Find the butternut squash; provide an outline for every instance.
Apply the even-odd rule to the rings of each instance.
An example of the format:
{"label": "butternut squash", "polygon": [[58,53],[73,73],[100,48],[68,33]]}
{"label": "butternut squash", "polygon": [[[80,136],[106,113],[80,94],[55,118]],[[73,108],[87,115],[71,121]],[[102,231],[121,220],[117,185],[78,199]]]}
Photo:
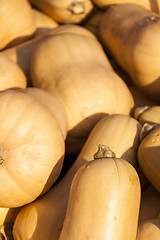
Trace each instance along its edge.
{"label": "butternut squash", "polygon": [[1,0],[0,3],[0,24],[1,28],[0,43],[0,50],[10,46],[17,45],[18,43],[26,41],[26,39],[30,38],[36,30],[36,26],[34,16],[32,12],[32,8],[27,0],[21,0],[17,2],[17,0]]}
{"label": "butternut squash", "polygon": [[151,240],[156,240],[160,239],[160,219],[151,219],[147,221],[139,224],[137,233],[137,237],[136,240],[148,240],[153,239]]}
{"label": "butternut squash", "polygon": [[160,154],[159,148],[160,144],[160,127],[159,125],[153,129],[142,141],[139,146],[138,151],[138,161],[141,168],[145,175],[148,179],[159,192],[160,190],[160,174],[159,176],[160,168],[160,160],[159,162]]}
{"label": "butternut squash", "polygon": [[70,191],[69,200],[63,226],[62,229],[59,240],[73,240],[90,239],[95,240],[99,239],[104,240],[135,240],[137,231],[140,200],[140,182],[136,171],[128,162],[121,158],[116,158],[114,154],[108,150],[107,146],[103,145],[99,145],[99,149],[95,156],[94,160],[84,164],[77,172],[73,179]]}
{"label": "butternut squash", "polygon": [[107,145],[115,151],[118,157],[122,157],[127,161],[131,163],[136,167],[137,163],[136,155],[139,142],[139,135],[141,130],[141,126],[138,121],[131,117],[127,115],[120,115],[116,114],[114,115],[107,116],[100,120],[93,129],[89,136],[76,160],[61,181],[52,188],[44,195],[35,201],[23,207],[19,213],[16,219],[14,224],[13,231],[15,239],[23,239],[42,240],[46,239],[50,240],[58,240],[60,234],[64,219],[68,202],[69,193],[72,180],[77,171],[83,164],[88,162],[92,160],[94,154],[97,150],[98,143]]}
{"label": "butternut squash", "polygon": [[58,127],[56,119],[54,119],[50,111],[36,100],[28,95],[18,91],[8,90],[0,91],[0,161],[0,207],[13,208],[22,206],[32,201],[49,190],[58,177],[61,171],[64,157],[64,140],[62,133]]}
{"label": "butternut squash", "polygon": [[140,125],[144,125],[146,123],[152,124],[153,123],[160,124],[160,106],[143,106],[145,107],[140,107],[135,109],[134,114],[135,118],[142,124]]}
{"label": "butternut squash", "polygon": [[91,0],[59,0],[61,1],[53,0],[29,0],[32,4],[34,6],[40,9],[40,10],[48,15],[55,20],[61,23],[79,23],[90,13],[93,8],[93,5]]}
{"label": "butternut squash", "polygon": [[0,91],[11,88],[26,88],[27,82],[26,77],[20,67],[15,63],[8,58],[5,54],[1,53],[0,54]]}
{"label": "butternut squash", "polygon": [[59,33],[68,32],[73,32],[79,34],[86,35],[96,40],[95,36],[89,31],[83,27],[78,25],[70,24],[64,24],[66,25],[61,25],[55,28],[37,36],[23,43],[7,49],[3,50],[2,52],[13,61],[18,64],[23,71],[27,78],[27,86],[29,87],[33,86],[32,81],[30,75],[30,63],[32,54],[34,49],[39,42],[46,38],[50,35]]}
{"label": "butternut squash", "polygon": [[79,144],[83,139],[85,140],[91,130],[98,120],[102,118],[106,114],[112,114],[116,113],[123,114],[129,114],[133,106],[133,98],[128,88],[122,79],[113,71],[110,63],[100,43],[89,37],[71,33],[65,33],[61,34],[56,34],[41,42],[38,45],[33,52],[31,62],[31,74],[33,86],[44,89],[58,97],[62,102],[66,108],[68,119],[68,133],[66,141],[67,146],[66,150],[68,154],[72,155],[76,153],[76,150],[71,151],[69,148],[72,142],[80,150],[83,144]]}
{"label": "butternut squash", "polygon": [[160,101],[160,79],[159,77],[160,73],[159,69],[160,61],[160,34],[159,30],[160,26],[160,15],[153,12],[137,4],[118,4],[108,8],[102,18],[100,26],[100,31],[101,39],[102,43],[111,55],[124,70],[130,75],[136,86],[140,89],[150,97],[155,100]]}
{"label": "butternut squash", "polygon": [[108,1],[104,0],[92,0],[95,5],[101,8],[105,8],[111,5],[120,4],[128,3],[141,5],[142,6],[154,12],[159,13],[160,13],[160,0],[155,0],[157,1],[153,0],[106,0]]}

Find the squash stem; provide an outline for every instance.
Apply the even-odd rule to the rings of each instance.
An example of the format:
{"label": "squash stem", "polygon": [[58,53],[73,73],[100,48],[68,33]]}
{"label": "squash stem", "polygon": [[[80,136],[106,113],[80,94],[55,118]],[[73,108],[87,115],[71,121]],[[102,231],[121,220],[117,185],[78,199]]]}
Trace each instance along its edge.
{"label": "squash stem", "polygon": [[112,151],[111,150],[108,146],[99,144],[98,146],[98,150],[94,155],[94,159],[105,158],[116,158],[116,154]]}

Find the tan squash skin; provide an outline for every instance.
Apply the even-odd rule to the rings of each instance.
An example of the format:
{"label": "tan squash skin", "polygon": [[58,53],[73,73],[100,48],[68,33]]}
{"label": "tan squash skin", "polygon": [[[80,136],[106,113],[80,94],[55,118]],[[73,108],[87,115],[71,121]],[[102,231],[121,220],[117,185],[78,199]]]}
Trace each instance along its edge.
{"label": "tan squash skin", "polygon": [[100,26],[100,31],[101,39],[103,44],[108,50],[112,56],[117,62],[131,77],[136,85],[144,92],[154,100],[160,101],[160,79],[159,77],[160,73],[159,69],[160,61],[160,34],[159,30],[160,26],[160,15],[148,10],[145,8],[137,4],[119,4],[108,8],[102,18]]}
{"label": "tan squash skin", "polygon": [[64,138],[65,139],[67,134],[68,124],[67,114],[65,109],[63,105],[58,98],[46,91],[45,90],[33,87],[32,88],[30,87],[31,88],[27,88],[20,90],[18,91],[20,91],[27,94],[32,97],[39,101],[42,104],[49,110],[57,121],[57,124],[59,125],[59,129],[60,128]]}
{"label": "tan squash skin", "polygon": [[157,218],[157,217],[160,212],[160,192],[158,192],[150,183],[150,186],[142,193],[142,197],[140,206],[139,219],[139,223],[147,221],[147,220]]}
{"label": "tan squash skin", "polygon": [[17,0],[1,0],[0,3],[0,24],[1,28],[0,43],[0,49],[1,49],[15,45],[21,42],[23,42],[30,37],[35,32],[36,28],[36,26],[34,16],[32,12],[32,8],[27,0],[19,0],[17,5]]}
{"label": "tan squash skin", "polygon": [[[90,134],[81,151],[71,168],[60,182],[56,185],[48,192],[40,198],[32,203],[22,208],[16,219],[14,226],[14,236],[16,240],[26,240],[30,239],[35,240],[58,240],[60,234],[64,219],[67,206],[71,182],[78,169],[83,165],[83,163],[91,161],[95,152],[97,151],[97,147],[99,143],[107,145],[115,151],[118,157],[122,157],[136,166],[136,155],[137,149],[139,142],[139,137],[141,126],[136,120],[126,115],[110,115],[112,116],[107,116],[98,122]],[[124,138],[121,138],[123,134]]]}
{"label": "tan squash skin", "polygon": [[96,40],[95,36],[89,31],[83,27],[78,25],[70,24],[64,24],[66,25],[61,25],[55,28],[37,36],[34,38],[16,46],[2,51],[8,57],[13,61],[18,64],[25,74],[27,78],[27,85],[28,87],[32,86],[32,83],[30,75],[30,64],[32,53],[34,49],[38,44],[41,41],[45,38],[51,35],[66,32],[72,32],[83,35],[86,35]]}
{"label": "tan squash skin", "polygon": [[160,160],[159,162],[160,154],[159,148],[160,144],[160,126],[158,126],[150,132],[142,141],[138,149],[138,160],[139,164],[145,175],[148,179],[159,192],[160,190]]}
{"label": "tan squash skin", "polygon": [[[62,102],[66,108],[68,119],[68,131],[67,142],[69,146],[71,141],[76,143],[86,138],[96,122],[106,114],[115,114],[113,113],[129,114],[133,106],[133,100],[132,96],[123,80],[113,71],[108,59],[102,48],[101,44],[97,41],[94,40],[89,37],[71,33],[66,33],[52,36],[39,44],[34,50],[31,61],[31,74],[33,85],[36,87],[44,89],[58,97]],[[68,151],[71,155],[76,153],[74,152]]]}
{"label": "tan squash skin", "polygon": [[134,113],[136,118],[141,124],[142,125],[146,123],[153,123],[160,124],[160,106],[146,106],[142,107],[136,108]]}
{"label": "tan squash skin", "polygon": [[78,171],[73,179],[70,191],[69,200],[63,226],[59,240],[79,240],[86,239],[95,240],[99,239],[104,240],[135,240],[137,230],[140,199],[140,184],[138,176],[134,168],[125,160],[118,158],[106,157],[93,160],[83,165]]}
{"label": "tan squash skin", "polygon": [[142,223],[138,226],[137,236],[136,240],[156,240],[160,239],[160,219],[151,219],[147,221]]}
{"label": "tan squash skin", "polygon": [[157,1],[153,0],[92,0],[95,5],[101,7],[99,8],[104,8],[109,6],[110,5],[120,4],[129,3],[134,4],[138,4],[148,9],[154,11],[152,12],[160,13],[160,0],[155,0]]}
{"label": "tan squash skin", "polygon": [[40,34],[44,33],[44,32],[54,28],[58,26],[59,25],[58,22],[51,18],[47,15],[41,11],[37,10],[39,9],[32,8],[33,14],[35,18],[36,26],[36,32],[34,33],[34,37],[39,35]]}
{"label": "tan squash skin", "polygon": [[64,155],[64,139],[55,119],[53,117],[49,110],[28,95],[21,92],[8,90],[0,92],[0,140],[0,207],[12,208],[18,207],[28,203],[34,200],[39,196],[45,193],[52,185],[56,180],[60,173],[62,166]]}
{"label": "tan squash skin", "polygon": [[17,64],[12,61],[4,54],[0,52],[0,91],[11,88],[26,88],[27,82],[26,77],[21,69]]}
{"label": "tan squash skin", "polygon": [[29,0],[33,5],[34,6],[38,8],[43,12],[50,16],[52,18],[61,23],[79,23],[90,13],[93,8],[93,5],[91,0],[46,0]]}

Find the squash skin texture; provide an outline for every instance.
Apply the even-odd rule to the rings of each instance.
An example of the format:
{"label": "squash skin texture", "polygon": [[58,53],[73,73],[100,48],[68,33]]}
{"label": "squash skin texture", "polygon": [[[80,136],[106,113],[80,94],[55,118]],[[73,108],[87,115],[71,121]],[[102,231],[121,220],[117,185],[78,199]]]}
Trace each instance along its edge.
{"label": "squash skin texture", "polygon": [[[79,140],[86,139],[86,138],[95,124],[106,114],[129,114],[133,106],[133,98],[128,88],[124,82],[113,70],[110,63],[99,42],[86,36],[70,33],[63,33],[54,35],[40,43],[34,50],[31,61],[31,74],[33,85],[38,88],[41,88],[57,96],[62,102],[67,111],[68,121],[68,132],[67,141],[68,145],[75,142],[79,146]],[[75,151],[68,150],[67,153],[72,155]],[[83,144],[79,148],[80,151]]]}
{"label": "squash skin texture", "polygon": [[10,208],[19,207],[28,203],[34,200],[39,196],[46,193],[59,176],[61,170],[64,157],[64,140],[61,132],[57,125],[56,121],[47,109],[28,95],[17,91],[8,90],[0,92],[0,102],[1,106],[0,111],[0,134],[1,138],[0,145],[0,191],[1,198],[0,199],[0,207],[5,207]]}
{"label": "squash skin texture", "polygon": [[2,52],[14,62],[18,64],[23,71],[25,75],[27,78],[27,87],[29,87],[33,86],[30,74],[30,66],[31,58],[34,48],[44,39],[51,35],[61,33],[67,32],[71,32],[82,35],[86,35],[96,40],[96,37],[89,31],[83,27],[79,25],[71,24],[67,24],[63,25],[59,25],[59,26],[48,31],[22,43],[4,50]]}
{"label": "squash skin texture", "polygon": [[140,185],[138,176],[134,168],[125,160],[116,158],[99,158],[101,159],[96,159],[86,164],[79,169],[74,178],[71,186],[69,200],[63,226],[59,240],[72,240],[76,239],[79,240],[84,239],[95,240],[99,239],[104,240],[129,240],[135,240],[137,230],[140,199]]}
{"label": "squash skin texture", "polygon": [[56,0],[31,0],[29,1],[33,4],[32,5],[38,8],[43,12],[45,13],[58,22],[63,23],[79,23],[90,13],[93,8],[93,5],[91,0],[83,0],[79,1],[75,0],[60,0],[62,1]]}
{"label": "squash skin texture", "polygon": [[[130,161],[134,166],[137,166],[137,161],[136,156],[137,150],[139,143],[139,135],[141,130],[141,126],[138,121],[131,117],[127,115],[120,115],[116,115],[106,116],[98,122],[90,134],[81,151],[76,160],[71,168],[59,183],[43,196],[32,203],[24,206],[17,216],[13,229],[14,236],[16,240],[26,240],[30,238],[33,240],[58,240],[62,228],[63,222],[65,215],[68,202],[70,188],[73,178],[77,171],[83,164],[88,162],[92,160],[94,154],[97,150],[97,147],[99,143],[108,145],[116,153],[118,157],[123,157],[126,161]],[[125,135],[124,139],[121,135]],[[31,230],[31,225],[33,227]]]}
{"label": "squash skin texture", "polygon": [[102,43],[107,49],[120,66],[130,75],[134,82],[137,87],[138,87],[151,98],[157,101],[160,101],[160,91],[159,93],[160,85],[159,75],[160,53],[159,48],[160,36],[159,32],[160,22],[160,18],[159,14],[157,14],[137,4],[121,4],[110,7],[106,11],[102,18],[100,26],[100,32]]}
{"label": "squash skin texture", "polygon": [[155,188],[159,191],[160,191],[160,174],[159,176],[160,168],[159,154],[160,138],[160,126],[157,126],[143,139],[138,149],[138,161],[141,168],[145,175]]}
{"label": "squash skin texture", "polygon": [[0,44],[0,48],[1,50],[5,48],[6,47],[10,47],[18,44],[19,43],[24,42],[25,40],[30,38],[34,33],[36,29],[36,26],[34,17],[31,6],[27,0],[20,0],[17,5],[17,0],[1,0],[0,5],[0,19],[1,31]]}

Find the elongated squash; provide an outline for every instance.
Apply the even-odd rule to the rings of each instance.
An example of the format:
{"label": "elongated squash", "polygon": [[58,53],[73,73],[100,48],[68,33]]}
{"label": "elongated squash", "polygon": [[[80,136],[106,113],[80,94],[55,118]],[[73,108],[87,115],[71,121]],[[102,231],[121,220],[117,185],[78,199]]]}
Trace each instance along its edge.
{"label": "elongated squash", "polygon": [[[62,34],[56,34],[41,42],[38,45],[33,52],[31,62],[31,74],[33,86],[44,89],[58,97],[62,102],[67,111],[68,121],[68,133],[66,141],[67,145],[66,151],[70,155],[77,154],[74,148],[72,152],[69,148],[71,144],[80,150],[87,136],[95,124],[106,114],[129,114],[133,106],[133,98],[127,86],[121,78],[114,72],[108,59],[100,43],[89,37],[71,33],[64,33]],[[84,139],[82,144],[79,144],[79,140],[81,141]]]}
{"label": "elongated squash", "polygon": [[141,168],[145,175],[148,179],[159,192],[160,190],[160,173],[159,175],[160,169],[160,163],[159,159],[160,157],[160,127],[159,125],[156,127],[144,138],[139,146],[138,151],[138,161]]}
{"label": "elongated squash", "polygon": [[29,0],[33,5],[34,6],[38,8],[43,12],[50,16],[52,18],[61,23],[79,23],[90,13],[93,8],[93,5],[91,0],[57,0]]}
{"label": "elongated squash", "polygon": [[153,239],[151,240],[156,240],[160,239],[160,219],[151,219],[147,221],[139,224],[137,233],[137,237],[136,240],[148,240]]}
{"label": "elongated squash", "polygon": [[103,44],[107,49],[112,56],[125,71],[130,75],[136,86],[137,86],[144,92],[153,99],[160,101],[160,77],[159,79],[160,72],[159,68],[160,62],[160,34],[159,30],[160,26],[160,15],[153,12],[137,4],[119,4],[108,8],[102,18],[100,26],[100,30],[101,40]]}
{"label": "elongated squash", "polygon": [[141,124],[142,125],[146,123],[152,124],[153,123],[160,124],[160,106],[143,106],[145,107],[140,107],[135,109],[134,114],[134,115],[136,118]]}
{"label": "elongated squash", "polygon": [[137,4],[142,6],[154,12],[159,13],[160,13],[160,0],[155,0],[157,1],[153,0],[92,0],[95,5],[100,7],[101,8],[105,8],[111,5],[120,4],[128,3]]}
{"label": "elongated squash", "polygon": [[32,240],[42,240],[46,239],[50,240],[58,240],[61,230],[67,207],[70,188],[70,186],[74,176],[79,168],[85,163],[91,161],[95,152],[97,151],[98,144],[103,144],[107,145],[111,148],[116,152],[118,157],[122,157],[136,167],[137,163],[136,155],[139,142],[139,135],[141,130],[141,126],[138,121],[131,117],[127,115],[119,115],[115,115],[107,116],[100,120],[93,129],[89,136],[76,160],[71,168],[60,182],[56,185],[46,194],[32,203],[25,206],[22,209],[19,213],[16,219],[13,230],[15,239],[27,239],[32,238]]}
{"label": "elongated squash", "polygon": [[136,171],[128,162],[120,158],[116,158],[114,154],[108,150],[107,146],[101,144],[98,151],[95,155],[95,160],[90,161],[89,163],[85,163],[78,171],[73,179],[70,191],[69,200],[63,226],[59,240],[77,240],[86,239],[95,240],[99,239],[104,240],[135,240],[137,230],[140,199],[140,182]]}

